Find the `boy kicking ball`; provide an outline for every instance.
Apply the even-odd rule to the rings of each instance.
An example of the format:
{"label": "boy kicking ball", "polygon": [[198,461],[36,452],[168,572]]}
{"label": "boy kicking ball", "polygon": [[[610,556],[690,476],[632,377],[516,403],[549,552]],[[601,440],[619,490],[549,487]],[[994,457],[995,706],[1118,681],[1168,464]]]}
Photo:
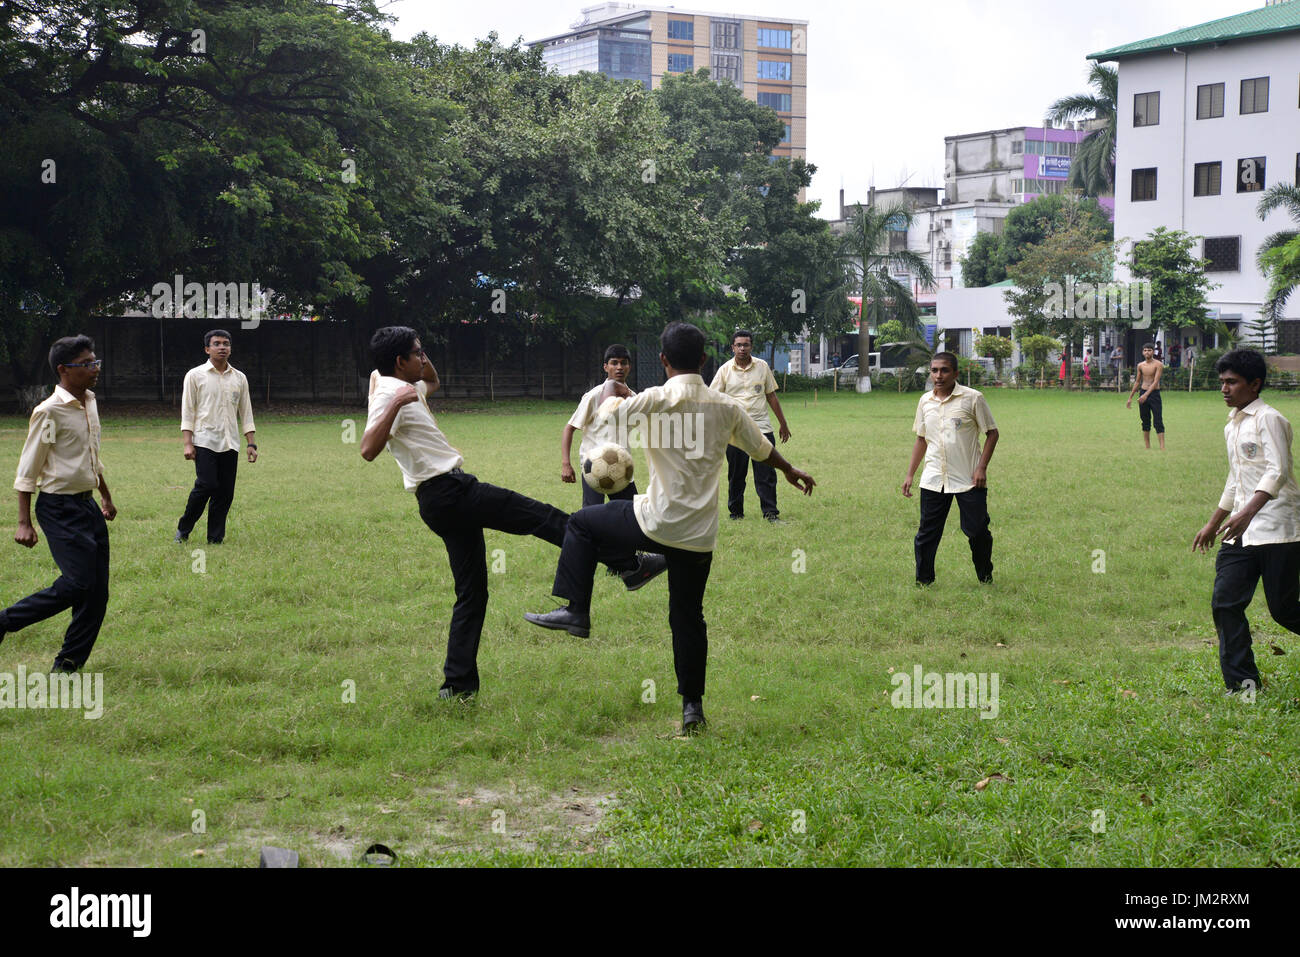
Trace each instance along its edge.
{"label": "boy kicking ball", "polygon": [[1243,348],[1224,354],[1216,364],[1223,397],[1231,412],[1224,431],[1229,462],[1229,474],[1218,507],[1193,540],[1193,551],[1207,551],[1221,533],[1222,541],[1216,559],[1216,576],[1212,596],[1212,611],[1218,636],[1221,668],[1228,694],[1253,693],[1261,684],[1251,647],[1251,634],[1245,612],[1261,579],[1271,617],[1280,625],[1300,634],[1300,491],[1293,473],[1291,424],[1279,412],[1259,399],[1268,371],[1262,354]]}

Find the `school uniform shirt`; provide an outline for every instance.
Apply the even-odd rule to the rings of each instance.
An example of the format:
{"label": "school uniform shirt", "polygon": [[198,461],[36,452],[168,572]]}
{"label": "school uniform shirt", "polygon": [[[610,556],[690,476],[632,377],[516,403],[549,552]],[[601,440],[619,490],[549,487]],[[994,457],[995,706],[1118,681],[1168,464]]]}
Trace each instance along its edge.
{"label": "school uniform shirt", "polygon": [[927,444],[920,487],[935,492],[958,493],[967,491],[974,487],[973,473],[978,465],[981,453],[979,439],[981,434],[997,428],[985,399],[981,392],[956,383],[951,394],[941,400],[932,391],[924,394],[919,400],[913,426],[916,435],[926,440]]}
{"label": "school uniform shirt", "polygon": [[768,411],[767,394],[777,392],[777,383],[767,363],[761,359],[752,356],[750,365],[745,370],[737,366],[734,358],[723,364],[717,371],[710,385],[712,389],[721,391],[738,400],[763,434],[772,432]]}
{"label": "school uniform shirt", "polygon": [[[393,423],[387,445],[402,472],[405,490],[413,492],[425,480],[448,472],[463,465],[462,455],[449,444],[437,425],[432,412],[423,401],[407,403],[401,407]],[[375,425],[382,417],[399,389],[409,383],[392,376],[380,376],[369,399],[367,429]]]}
{"label": "school uniform shirt", "polygon": [[733,444],[757,461],[767,460],[774,450],[740,402],[706,385],[698,374],[682,374],[671,377],[664,386],[652,387],[630,398],[610,397],[600,408],[600,415],[617,419],[616,428],[639,428],[646,451],[650,475],[648,490],[633,497],[633,510],[642,531],[654,542],[694,552],[711,552],[715,546],[718,527],[718,495],[720,474],[728,444]]}
{"label": "school uniform shirt", "polygon": [[96,489],[104,469],[99,453],[101,431],[94,392],[86,390],[83,403],[60,385],[56,385],[52,394],[34,408],[30,419],[28,435],[20,456],[14,487],[15,491],[33,493],[37,491],[54,494],[76,494]]}
{"label": "school uniform shirt", "polygon": [[182,413],[181,430],[193,432],[193,445],[219,453],[239,450],[241,435],[255,431],[248,382],[244,374],[228,364],[225,372],[218,372],[210,360],[203,365],[189,370],[185,376],[182,395]]}
{"label": "school uniform shirt", "polygon": [[579,462],[585,461],[587,454],[596,448],[607,443],[622,444],[626,439],[626,435],[620,437],[615,423],[612,418],[601,420],[597,414],[600,403],[600,397],[606,384],[602,383],[584,394],[567,425],[582,432],[582,437],[579,449]]}
{"label": "school uniform shirt", "polygon": [[[381,376],[378,370],[374,369],[370,375],[368,390],[368,397],[373,395]],[[427,399],[428,383],[422,379],[414,384],[420,395],[421,400],[427,407]]]}
{"label": "school uniform shirt", "polygon": [[1239,544],[1246,546],[1300,541],[1300,491],[1293,470],[1291,424],[1282,414],[1259,398],[1243,408],[1230,410],[1224,432],[1229,462],[1229,473],[1218,507],[1234,514],[1242,509],[1257,491],[1265,491],[1272,497],[1252,519]]}

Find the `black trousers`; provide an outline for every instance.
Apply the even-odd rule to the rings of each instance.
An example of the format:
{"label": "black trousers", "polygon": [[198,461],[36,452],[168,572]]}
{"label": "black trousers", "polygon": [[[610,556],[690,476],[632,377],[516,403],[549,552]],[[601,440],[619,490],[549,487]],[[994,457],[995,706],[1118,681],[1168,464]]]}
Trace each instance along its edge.
{"label": "black trousers", "polygon": [[[726,449],[728,468],[728,509],[731,516],[744,516],[743,502],[750,457],[742,450],[729,444]],[[763,517],[779,517],[776,499],[776,470],[765,463],[753,461],[754,484],[760,503]],[[765,433],[765,438],[775,445],[774,433]]]}
{"label": "black trousers", "polygon": [[56,670],[64,661],[79,669],[87,661],[104,620],[108,603],[110,554],[107,525],[100,508],[91,497],[40,493],[35,504],[35,515],[61,575],[50,587],[26,597],[3,611],[3,628],[8,631],[16,631],[72,608],[72,616],[62,647],[55,659]]}
{"label": "black trousers", "polygon": [[1146,402],[1139,403],[1140,417],[1143,431],[1150,431],[1152,427],[1152,420],[1154,419],[1155,432],[1162,435],[1165,431],[1163,422],[1161,394],[1160,390],[1156,390],[1147,398]]}
{"label": "black trousers", "polygon": [[1293,632],[1300,633],[1300,542],[1249,546],[1229,542],[1221,545],[1216,558],[1216,573],[1211,602],[1214,621],[1218,637],[1221,669],[1227,688],[1239,688],[1245,679],[1253,680],[1255,689],[1260,688],[1260,678],[1251,647],[1251,634],[1245,612],[1261,579],[1270,615],[1277,623]]}
{"label": "black trousers", "polygon": [[987,509],[987,488],[975,487],[962,493],[944,493],[921,488],[920,493],[920,525],[914,542],[917,583],[930,584],[935,580],[934,561],[953,499],[957,501],[960,514],[961,529],[968,539],[975,570],[980,581],[991,581],[993,568],[991,559],[993,540],[989,529],[990,521]]}
{"label": "black trousers", "polygon": [[694,552],[663,545],[646,536],[635,519],[632,502],[616,501],[601,506],[585,508],[570,517],[556,573],[553,594],[568,601],[572,610],[589,613],[595,571],[598,561],[616,567],[633,559],[637,551],[662,554],[667,560],[669,599],[669,616],[678,693],[685,698],[702,698],[705,687],[707,648],[707,628],[703,613],[703,599],[711,566],[712,552]]}
{"label": "black trousers", "polygon": [[[582,507],[604,504],[607,496],[595,490],[579,477],[582,487]],[[632,482],[624,489],[617,493],[608,496],[609,501],[631,501],[637,493],[635,482]]]}
{"label": "black trousers", "polygon": [[532,535],[559,547],[563,543],[569,515],[557,509],[507,489],[478,481],[474,475],[458,470],[425,481],[415,490],[422,520],[444,541],[453,578],[456,599],[451,616],[442,687],[460,691],[476,691],[479,686],[477,655],[488,599],[488,573],[483,529],[489,528],[519,535]]}
{"label": "black trousers", "polygon": [[178,523],[178,531],[187,538],[206,507],[208,507],[207,540],[213,544],[224,541],[227,516],[233,501],[239,454],[238,449],[220,453],[196,446],[195,453],[196,482],[190,494],[185,511]]}

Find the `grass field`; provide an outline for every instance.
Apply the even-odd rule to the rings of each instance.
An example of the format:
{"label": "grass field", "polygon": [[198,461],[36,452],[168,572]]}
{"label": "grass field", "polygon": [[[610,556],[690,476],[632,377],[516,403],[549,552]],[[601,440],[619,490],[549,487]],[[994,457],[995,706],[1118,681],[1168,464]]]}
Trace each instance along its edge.
{"label": "grass field", "polygon": [[[297,420],[258,415],[261,461],[242,465],[227,543],[200,556],[170,540],[194,473],[181,456],[176,419],[104,419],[103,455],[120,515],[112,526],[113,586],[109,617],[87,670],[104,673],[105,712],[0,710],[0,865],[253,865],[263,843],[298,849],[306,866],[350,865],[372,841],[393,846],[404,864],[708,865],[1295,865],[1300,863],[1300,642],[1270,622],[1261,595],[1252,607],[1256,652],[1267,685],[1254,704],[1224,698],[1208,604],[1214,560],[1190,553],[1190,540],[1215,506],[1226,472],[1222,402],[1215,393],[1165,396],[1169,452],[1143,451],[1137,417],[1117,396],[993,391],[989,398],[1002,435],[989,475],[996,584],[978,588],[953,509],[931,590],[912,585],[917,501],[900,496],[916,394],[785,398],[794,439],[784,451],[820,483],[809,500],[781,482],[782,528],[759,521],[752,489],[746,522],[723,521],[705,605],[710,631],[707,734],[679,739],[664,579],[632,595],[601,576],[586,641],[527,625],[522,612],[547,609],[557,550],[541,541],[487,533],[497,564],[480,658],[483,692],[472,706],[436,701],[452,591],[442,542],[424,526],[389,454],[368,465],[345,438],[344,414]],[[580,491],[558,483],[558,447],[568,402],[445,411],[438,421],[477,476],[573,508]],[[893,708],[891,674],[920,666],[926,671],[998,674],[999,710]],[[30,552],[12,543],[12,497],[0,546],[0,599],[7,603],[51,582],[55,571],[44,541]],[[67,615],[4,639],[0,671],[49,668]],[[26,423],[0,418],[0,475],[13,475]],[[1287,417],[1300,422],[1300,398],[1264,393]]]}

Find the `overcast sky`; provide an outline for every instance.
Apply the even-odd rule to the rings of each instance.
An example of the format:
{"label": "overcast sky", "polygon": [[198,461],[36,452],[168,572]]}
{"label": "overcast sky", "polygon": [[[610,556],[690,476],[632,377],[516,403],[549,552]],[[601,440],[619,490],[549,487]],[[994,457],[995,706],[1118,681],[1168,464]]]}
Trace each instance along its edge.
{"label": "overcast sky", "polygon": [[[913,0],[909,2],[806,0],[731,0],[733,9],[704,0],[700,3],[651,4],[707,13],[808,20],[808,160],[818,167],[809,198],[822,201],[822,216],[835,216],[841,187],[849,203],[864,197],[870,184],[882,188],[901,184],[943,186],[944,136],[1024,125],[1040,125],[1046,109],[1056,97],[1087,90],[1088,53],[1261,7],[1264,0],[1092,0],[1046,4],[1040,0]],[[567,30],[590,0],[456,0],[397,0],[384,9],[399,18],[393,33],[403,39],[425,30],[442,42],[467,45],[495,30],[503,42],[531,41]]]}

